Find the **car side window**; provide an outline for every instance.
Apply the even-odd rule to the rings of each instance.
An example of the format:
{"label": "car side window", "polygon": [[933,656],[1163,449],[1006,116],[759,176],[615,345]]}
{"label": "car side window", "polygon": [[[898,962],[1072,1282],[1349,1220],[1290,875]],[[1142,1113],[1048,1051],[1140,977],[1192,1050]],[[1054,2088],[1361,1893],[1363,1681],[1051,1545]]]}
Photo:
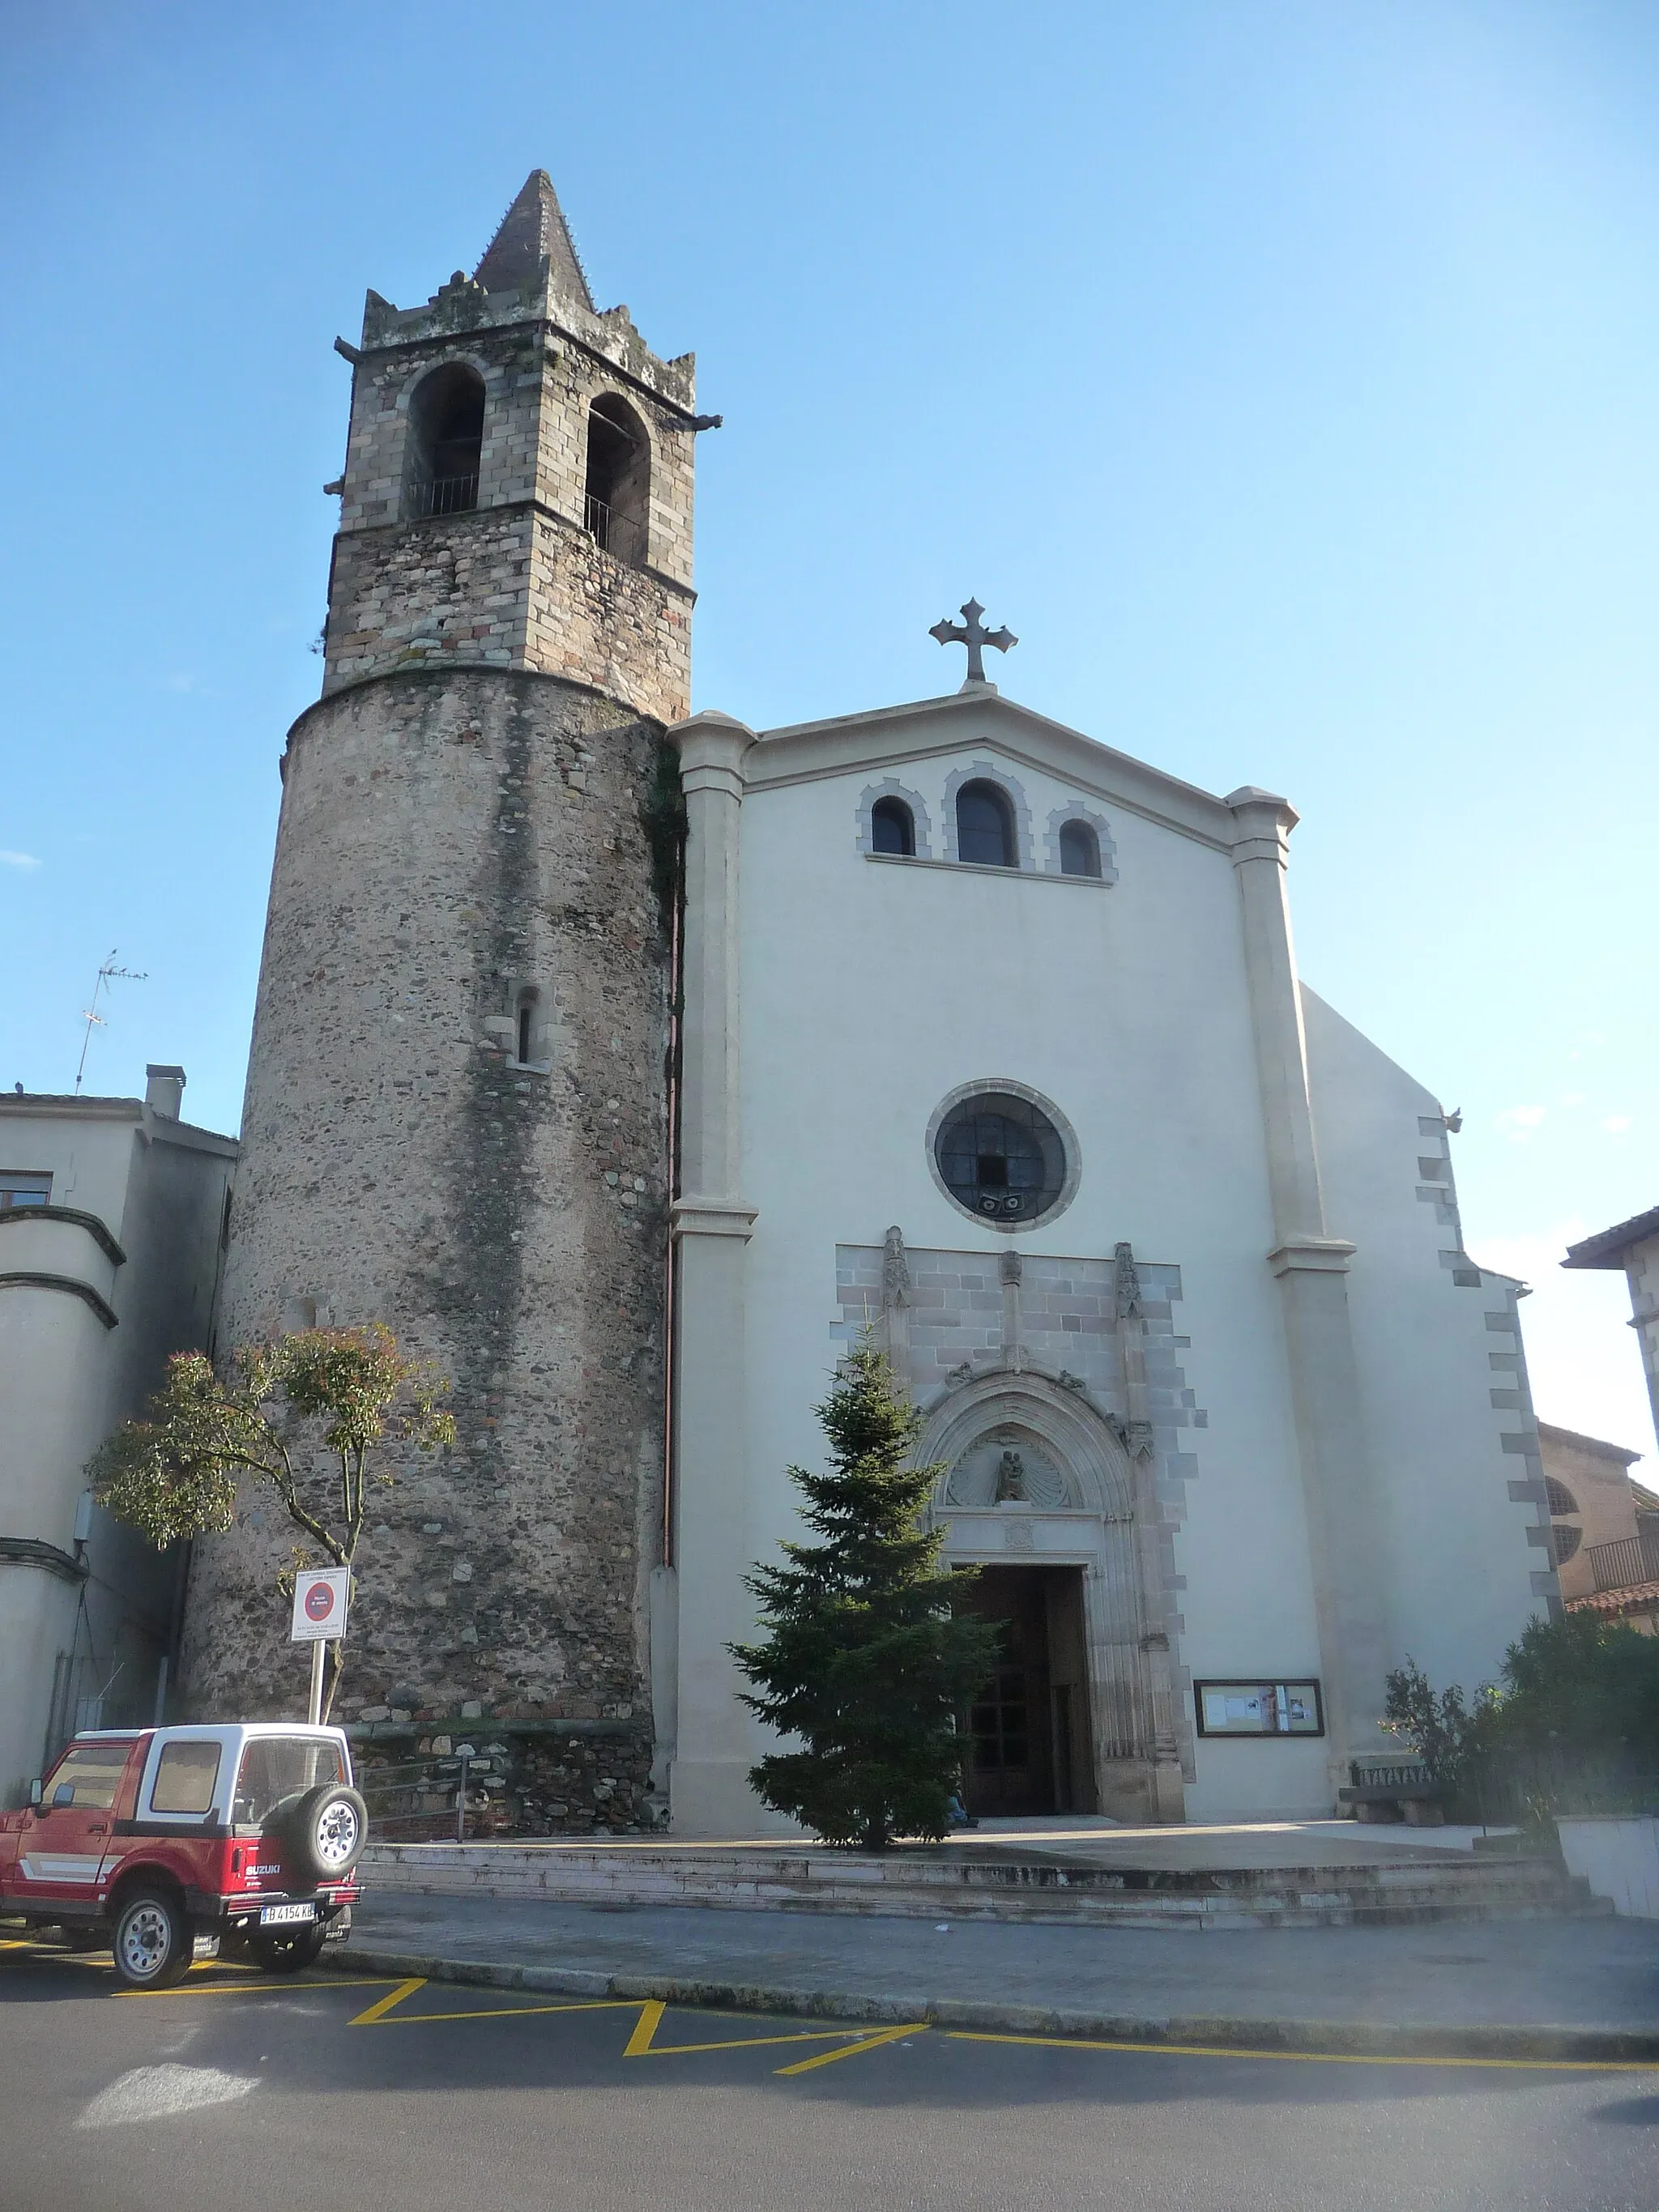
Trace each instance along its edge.
{"label": "car side window", "polygon": [[238,1823],[264,1823],[280,1805],[323,1784],[338,1784],[343,1779],[337,1746],[325,1740],[265,1736],[251,1741],[245,1748],[237,1782],[232,1819]]}
{"label": "car side window", "polygon": [[211,1810],[222,1755],[220,1745],[209,1741],[178,1741],[167,1744],[161,1750],[150,1793],[150,1809],[158,1814],[205,1815]]}
{"label": "car side window", "polygon": [[108,1810],[114,1802],[132,1747],[130,1742],[116,1743],[72,1743],[45,1785],[42,1795],[42,1808],[60,1809],[56,1802],[66,1786],[72,1793],[66,1802],[81,1810]]}

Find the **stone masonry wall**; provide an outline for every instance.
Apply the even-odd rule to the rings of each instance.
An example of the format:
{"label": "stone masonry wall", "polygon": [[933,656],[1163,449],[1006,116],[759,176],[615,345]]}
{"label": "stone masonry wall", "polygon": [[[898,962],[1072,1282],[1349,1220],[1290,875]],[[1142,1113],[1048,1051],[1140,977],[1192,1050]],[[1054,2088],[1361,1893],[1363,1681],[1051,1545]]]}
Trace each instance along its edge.
{"label": "stone masonry wall", "polygon": [[[502,302],[464,286],[437,316],[393,317],[392,343],[368,346],[356,362],[326,635],[325,690],[405,665],[464,662],[535,668],[606,690],[643,714],[672,722],[689,713],[695,436],[685,418],[691,395],[691,362],[658,363],[635,331],[624,307],[594,316],[565,301],[517,301],[520,319],[501,323]],[[464,362],[483,379],[485,398],[477,507],[459,514],[416,519],[409,512],[412,404],[420,385],[435,368]],[[584,527],[589,410],[599,397],[623,402],[649,447],[648,534],[637,563],[603,551]]]}
{"label": "stone masonry wall", "polygon": [[[663,1421],[665,958],[640,803],[655,769],[659,730],[592,692],[532,674],[452,667],[374,681],[324,698],[291,732],[218,1339],[222,1350],[307,1317],[337,1326],[380,1318],[453,1377],[459,1444],[440,1460],[414,1459],[371,1508],[337,1717],[398,1707],[419,1714],[631,1722],[648,1741],[646,1581],[657,1554]],[[290,1645],[273,1578],[291,1555],[291,1531],[268,1499],[249,1492],[231,1534],[198,1547],[186,1635],[186,1686],[197,1711],[252,1716],[301,1710],[306,1655]],[[513,1009],[524,989],[537,991],[532,1066],[515,1064]]]}
{"label": "stone masonry wall", "polygon": [[[912,1248],[906,1251],[908,1364],[915,1402],[930,1410],[954,1381],[1020,1363],[1052,1377],[1071,1375],[1097,1408],[1123,1420],[1130,1416],[1118,1336],[1112,1260],[1057,1257],[1021,1250],[1017,1285],[1002,1279],[1005,1253],[959,1253]],[[1173,1458],[1183,1477],[1195,1471],[1182,1452],[1182,1430],[1208,1425],[1176,1354],[1191,1341],[1173,1333],[1173,1302],[1181,1297],[1179,1269],[1139,1263],[1148,1408],[1159,1451]],[[838,1320],[831,1334],[848,1343],[882,1324],[884,1250],[879,1247],[839,1246],[836,1251]]]}
{"label": "stone masonry wall", "polygon": [[526,503],[435,518],[415,525],[343,534],[337,540],[329,634],[330,690],[354,679],[396,669],[484,664],[534,669],[604,690],[663,724],[684,719],[690,708],[690,600],[649,574],[617,562],[576,526]]}

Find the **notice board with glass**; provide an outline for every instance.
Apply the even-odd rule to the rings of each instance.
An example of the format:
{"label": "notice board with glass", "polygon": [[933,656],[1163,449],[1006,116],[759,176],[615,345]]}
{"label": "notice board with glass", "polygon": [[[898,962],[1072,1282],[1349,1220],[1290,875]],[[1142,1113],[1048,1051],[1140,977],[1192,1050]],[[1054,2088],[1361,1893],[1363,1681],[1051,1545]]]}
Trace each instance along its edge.
{"label": "notice board with glass", "polygon": [[1265,1737],[1324,1734],[1320,1686],[1316,1680],[1260,1680],[1243,1679],[1201,1680],[1194,1683],[1198,1732],[1202,1736]]}

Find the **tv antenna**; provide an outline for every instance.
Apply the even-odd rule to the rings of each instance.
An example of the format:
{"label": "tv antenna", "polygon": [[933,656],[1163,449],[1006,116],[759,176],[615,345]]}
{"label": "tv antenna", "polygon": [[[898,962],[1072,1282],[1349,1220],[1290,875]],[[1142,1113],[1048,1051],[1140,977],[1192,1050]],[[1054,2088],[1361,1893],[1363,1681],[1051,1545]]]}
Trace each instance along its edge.
{"label": "tv antenna", "polygon": [[114,980],[147,980],[147,971],[133,971],[117,963],[118,948],[112,947],[98,969],[90,1006],[82,1012],[87,1026],[75,1083],[74,1095],[78,1097],[81,1092],[87,1056],[94,1028],[106,1025],[106,1018],[97,1012],[100,998]]}

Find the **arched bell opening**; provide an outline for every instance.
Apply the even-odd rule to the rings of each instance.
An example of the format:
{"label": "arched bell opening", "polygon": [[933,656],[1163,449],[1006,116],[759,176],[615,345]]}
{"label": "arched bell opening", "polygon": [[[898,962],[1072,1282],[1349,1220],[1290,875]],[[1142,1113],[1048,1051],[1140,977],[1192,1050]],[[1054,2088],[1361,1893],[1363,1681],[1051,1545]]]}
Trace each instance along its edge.
{"label": "arched bell opening", "polygon": [[405,509],[410,519],[470,511],[477,506],[486,392],[483,379],[469,364],[453,361],[432,371],[416,386],[410,404],[410,431],[405,488]]}
{"label": "arched bell opening", "polygon": [[584,517],[585,527],[600,547],[623,563],[641,568],[647,561],[651,450],[646,427],[635,410],[616,394],[605,394],[594,399],[589,410]]}

